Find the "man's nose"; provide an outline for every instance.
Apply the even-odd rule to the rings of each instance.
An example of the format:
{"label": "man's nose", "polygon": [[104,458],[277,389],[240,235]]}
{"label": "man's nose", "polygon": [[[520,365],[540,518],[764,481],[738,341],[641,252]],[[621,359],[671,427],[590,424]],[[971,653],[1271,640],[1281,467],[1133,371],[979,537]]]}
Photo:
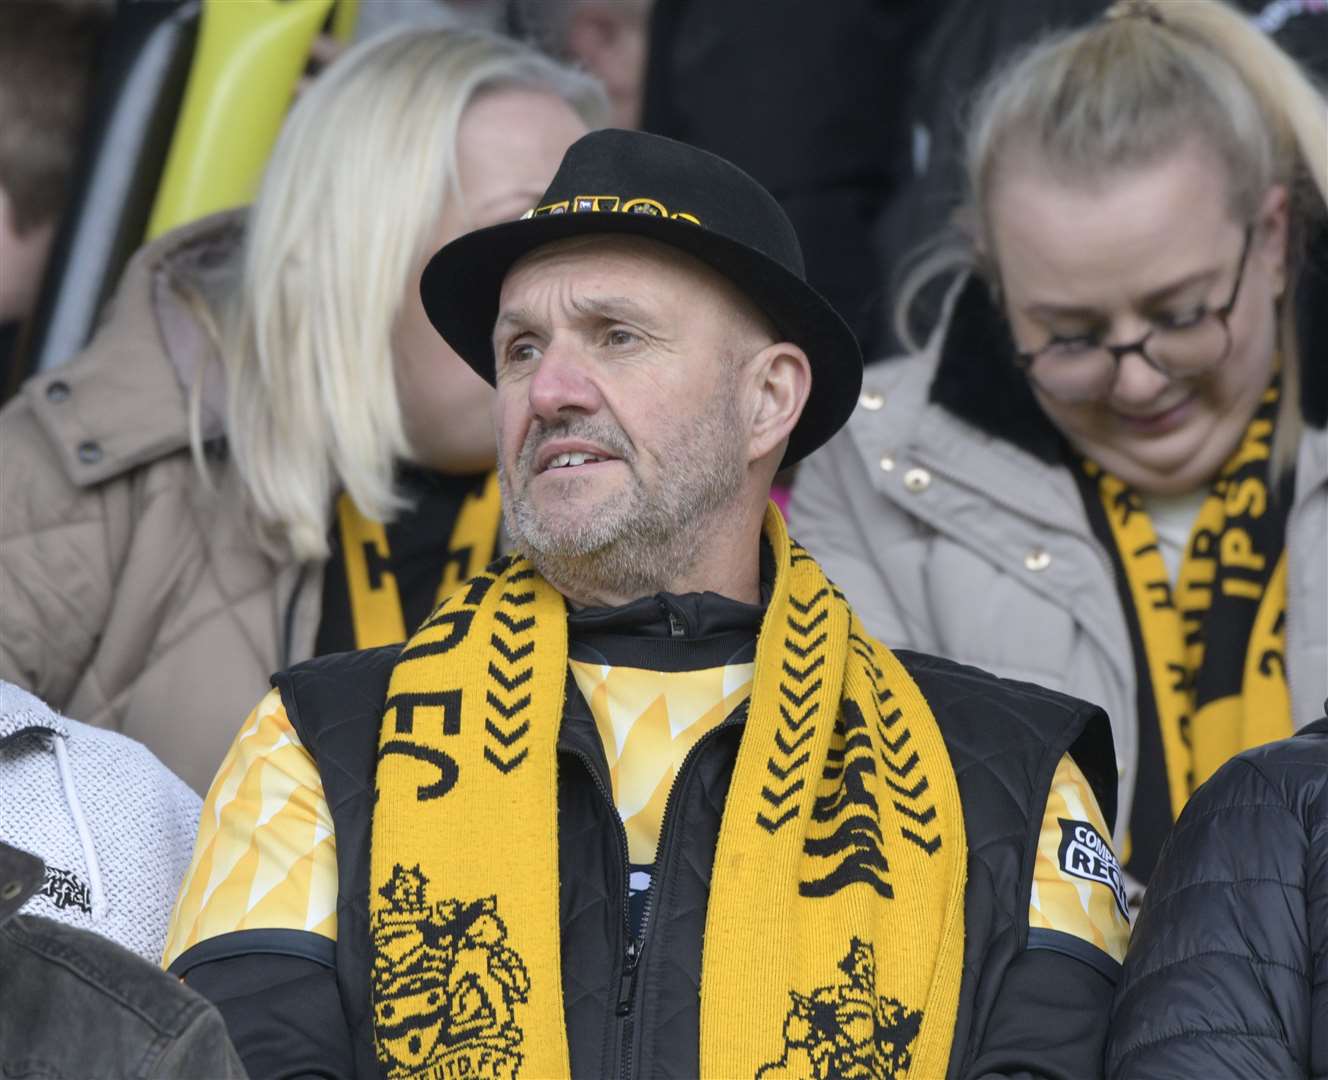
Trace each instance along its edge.
{"label": "man's nose", "polygon": [[585,413],[595,413],[601,402],[599,391],[587,368],[588,361],[574,342],[556,339],[547,346],[529,383],[529,399],[532,412],[544,419],[551,420],[570,410]]}

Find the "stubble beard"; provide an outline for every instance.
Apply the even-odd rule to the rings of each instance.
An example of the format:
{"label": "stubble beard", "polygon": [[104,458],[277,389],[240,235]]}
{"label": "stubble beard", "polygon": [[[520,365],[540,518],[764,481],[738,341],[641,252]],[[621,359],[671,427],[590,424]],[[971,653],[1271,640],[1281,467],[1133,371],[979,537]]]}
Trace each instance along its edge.
{"label": "stubble beard", "polygon": [[[746,479],[746,465],[735,398],[731,386],[720,386],[707,410],[698,414],[660,443],[656,456],[667,468],[650,488],[637,472],[635,450],[616,424],[608,431],[603,420],[575,419],[541,429],[526,440],[516,470],[521,490],[513,490],[513,480],[499,463],[505,526],[516,550],[528,558],[544,578],[569,597],[592,603],[603,597],[639,597],[670,590],[670,584],[686,576],[697,561],[721,514],[732,507]],[[533,460],[540,445],[556,437],[583,437],[617,454],[628,472],[628,483],[581,514],[539,513],[524,490],[533,477]]]}

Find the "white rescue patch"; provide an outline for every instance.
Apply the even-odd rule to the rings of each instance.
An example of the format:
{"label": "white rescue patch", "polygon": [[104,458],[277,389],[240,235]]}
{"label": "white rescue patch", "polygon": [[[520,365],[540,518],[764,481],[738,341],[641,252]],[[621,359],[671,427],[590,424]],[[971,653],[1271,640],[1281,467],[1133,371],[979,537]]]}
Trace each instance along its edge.
{"label": "white rescue patch", "polygon": [[1111,889],[1122,916],[1128,919],[1128,907],[1123,874],[1118,861],[1109,843],[1090,822],[1060,818],[1062,837],[1058,853],[1059,864],[1062,871],[1069,876],[1102,884]]}

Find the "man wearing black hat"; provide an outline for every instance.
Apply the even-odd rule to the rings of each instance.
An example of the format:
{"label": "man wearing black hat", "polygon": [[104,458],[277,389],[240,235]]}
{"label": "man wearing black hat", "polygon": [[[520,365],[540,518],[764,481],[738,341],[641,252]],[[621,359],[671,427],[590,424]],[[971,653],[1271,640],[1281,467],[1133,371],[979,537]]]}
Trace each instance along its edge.
{"label": "man wearing black hat", "polygon": [[253,1075],[446,1077],[1099,1075],[1110,1001],[1128,931],[1119,869],[1108,842],[1116,783],[1109,725],[1099,708],[873,641],[767,500],[773,473],[821,446],[857,405],[862,359],[846,325],[804,281],[799,245],[786,218],[761,186],[722,159],[656,136],[603,130],[574,144],[540,204],[521,220],[466,235],[436,254],[420,284],[427,313],[448,342],[498,389],[495,412],[509,554],[457,589],[402,646],[320,658],[282,673],[246,723],[207,797],[194,865],[177,903],[166,960],[171,970],[218,1003]]}

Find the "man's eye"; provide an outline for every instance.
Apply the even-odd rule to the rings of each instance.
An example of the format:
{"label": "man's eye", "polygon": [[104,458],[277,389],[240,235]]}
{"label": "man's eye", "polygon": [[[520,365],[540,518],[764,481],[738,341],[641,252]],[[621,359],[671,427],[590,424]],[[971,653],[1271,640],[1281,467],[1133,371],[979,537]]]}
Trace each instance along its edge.
{"label": "man's eye", "polygon": [[519,342],[509,346],[506,352],[506,359],[508,363],[517,364],[523,364],[530,363],[538,359],[539,351],[536,346],[528,342]]}
{"label": "man's eye", "polygon": [[622,328],[612,328],[606,335],[606,343],[612,347],[623,347],[635,344],[640,340],[638,336],[630,331]]}

